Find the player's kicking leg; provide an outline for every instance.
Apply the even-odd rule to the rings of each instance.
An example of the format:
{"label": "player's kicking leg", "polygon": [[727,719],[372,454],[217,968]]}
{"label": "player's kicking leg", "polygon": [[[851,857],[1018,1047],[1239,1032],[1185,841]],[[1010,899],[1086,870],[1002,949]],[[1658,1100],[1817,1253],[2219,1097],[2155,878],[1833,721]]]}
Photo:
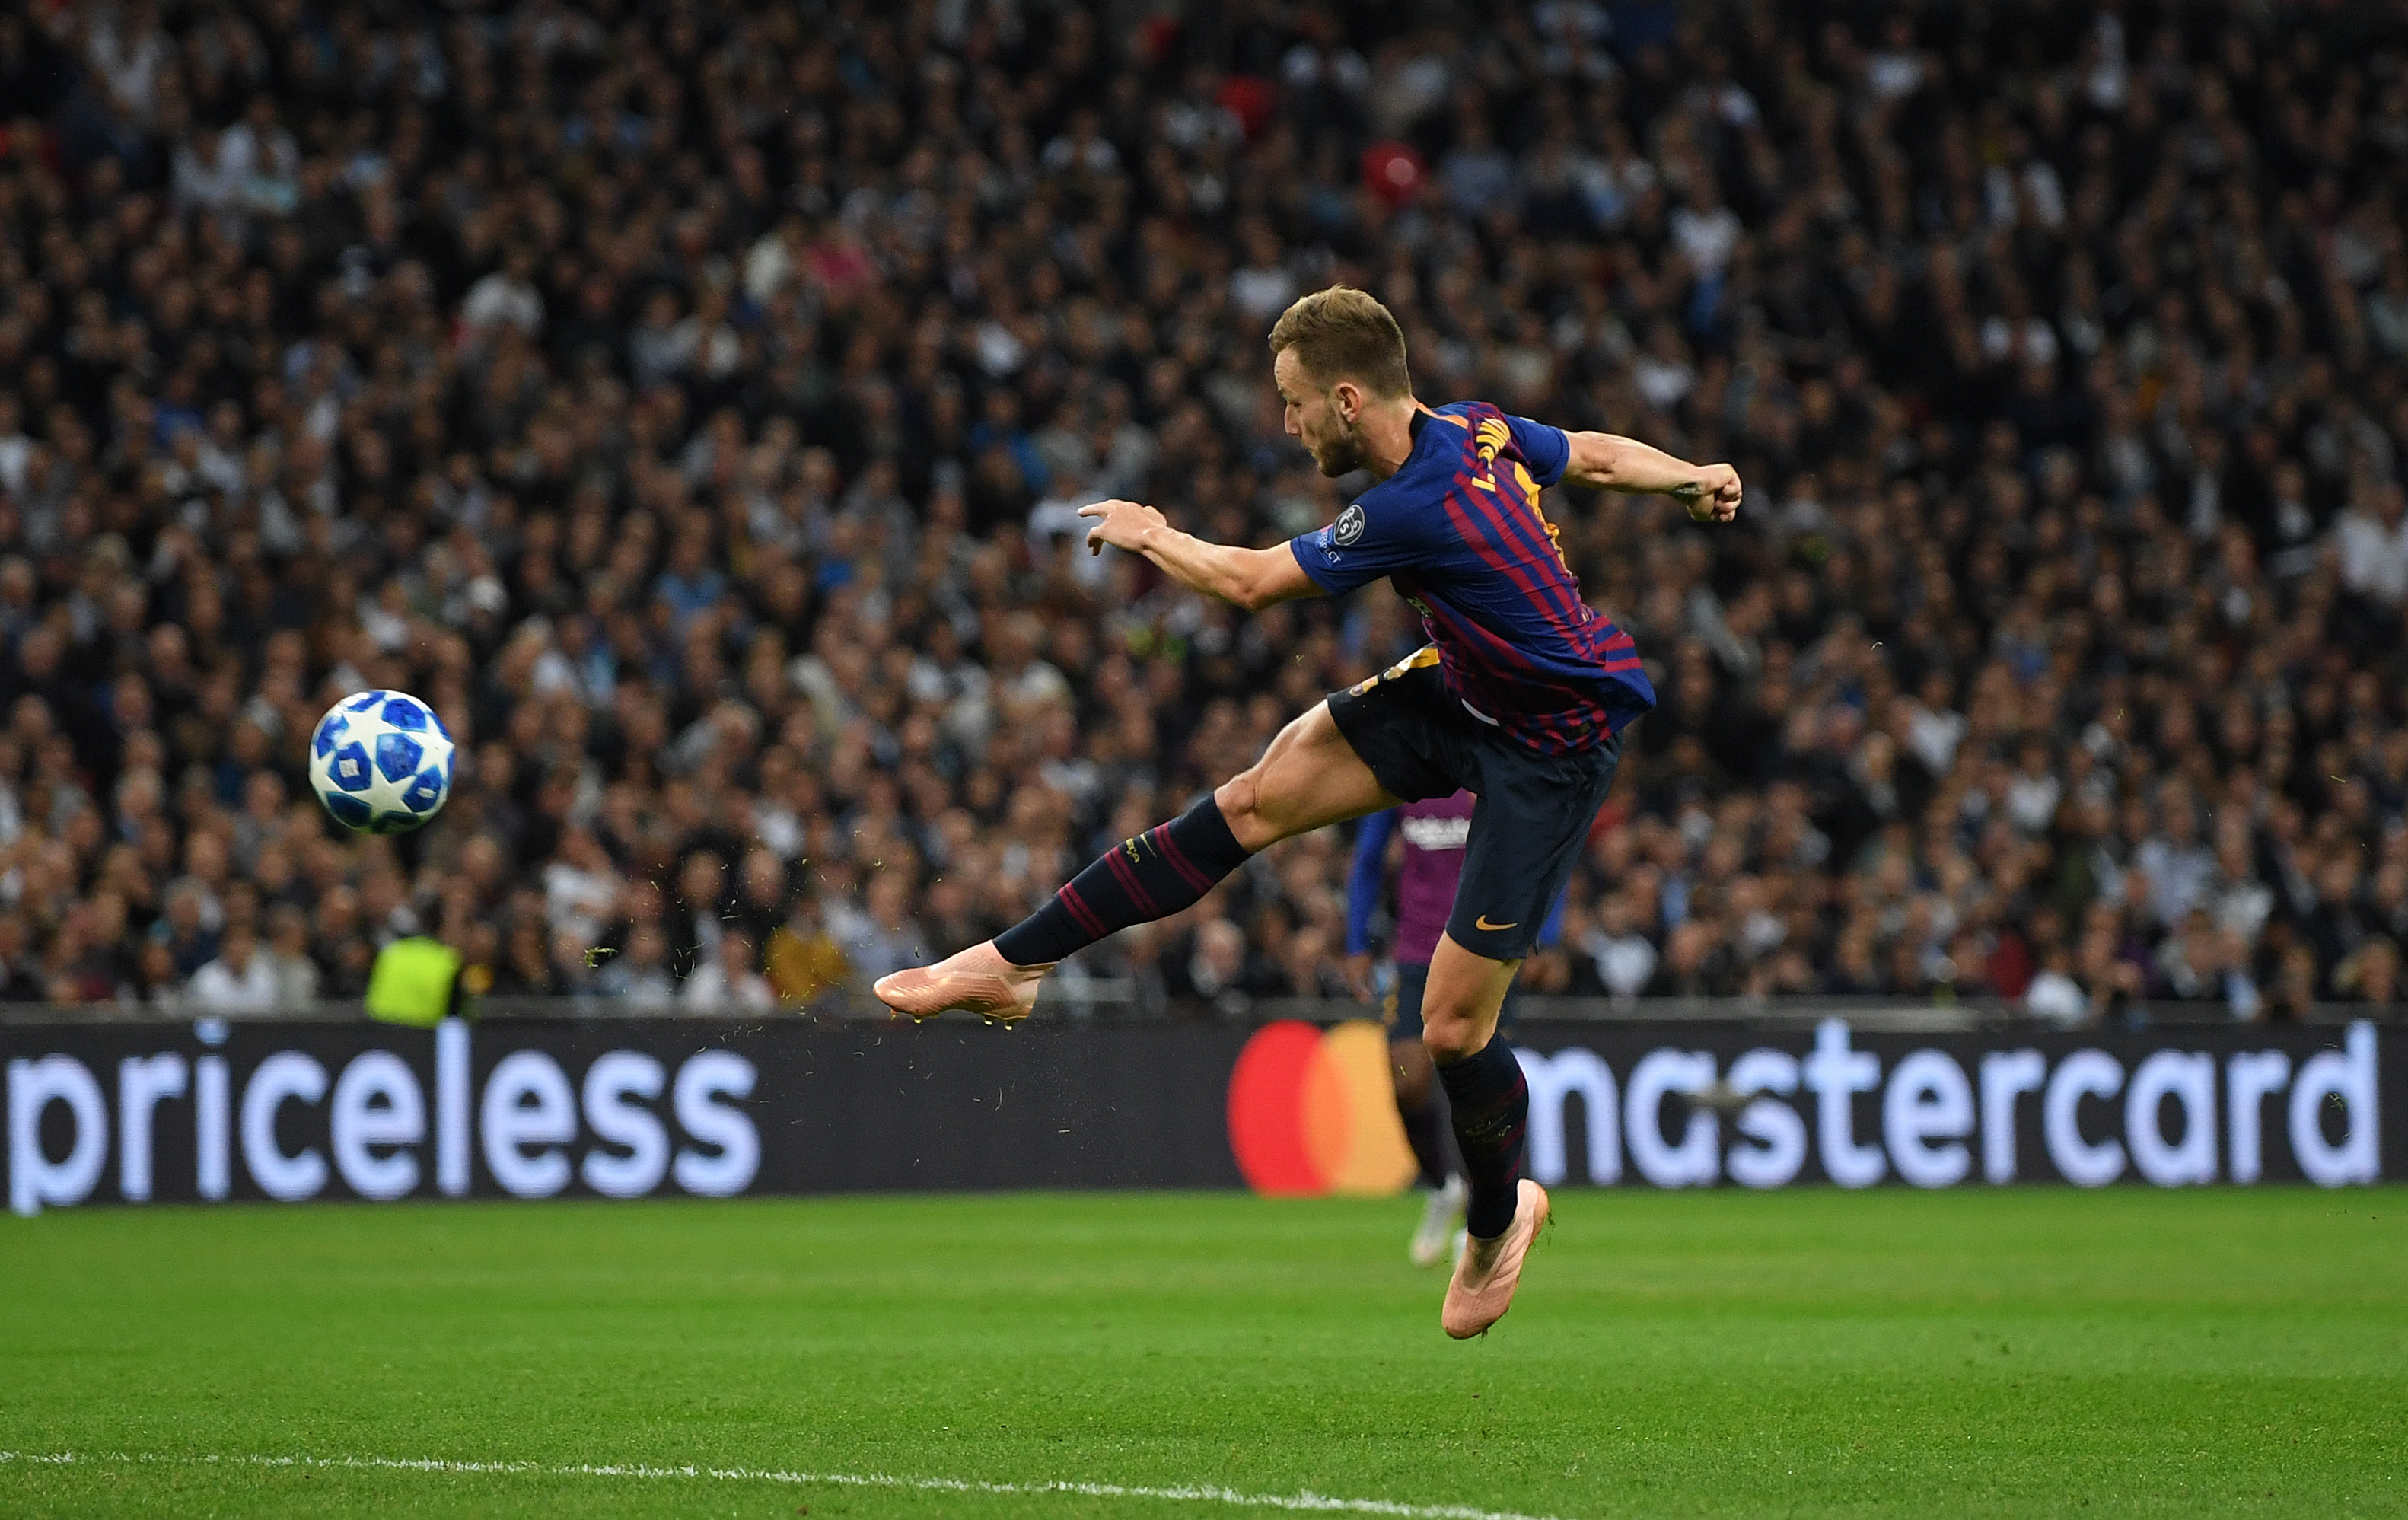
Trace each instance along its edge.
{"label": "player's kicking leg", "polygon": [[1280,839],[1398,805],[1348,744],[1323,702],[1282,729],[1259,761],[1179,817],[1122,843],[1058,890],[1054,899],[1002,935],[930,967],[904,969],[878,980],[873,992],[885,1004],[918,1020],[958,1009],[1005,1023],[1025,1018],[1034,1008],[1040,981],[1061,959],[1129,925],[1169,916],[1196,903],[1251,854]]}

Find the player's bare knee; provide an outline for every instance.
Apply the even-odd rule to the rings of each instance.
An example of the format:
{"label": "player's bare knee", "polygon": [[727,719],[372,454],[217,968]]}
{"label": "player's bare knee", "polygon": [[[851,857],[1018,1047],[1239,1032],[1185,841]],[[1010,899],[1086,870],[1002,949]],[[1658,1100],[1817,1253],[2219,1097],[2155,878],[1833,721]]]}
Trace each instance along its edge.
{"label": "player's bare knee", "polygon": [[1485,1044],[1477,1023],[1467,1017],[1431,1017],[1426,1008],[1423,1043],[1432,1061],[1439,1065],[1452,1064],[1475,1054]]}
{"label": "player's bare knee", "polygon": [[1214,799],[1228,827],[1240,843],[1252,848],[1251,839],[1268,831],[1259,812],[1262,795],[1257,767],[1242,772],[1221,784],[1214,792]]}

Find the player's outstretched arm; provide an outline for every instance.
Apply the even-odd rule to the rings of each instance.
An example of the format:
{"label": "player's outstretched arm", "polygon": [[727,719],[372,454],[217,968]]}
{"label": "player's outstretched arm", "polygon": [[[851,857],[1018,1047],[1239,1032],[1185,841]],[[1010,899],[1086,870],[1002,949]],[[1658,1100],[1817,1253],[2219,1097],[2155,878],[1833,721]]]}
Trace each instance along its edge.
{"label": "player's outstretched arm", "polygon": [[1321,594],[1321,589],[1305,574],[1288,545],[1256,550],[1211,543],[1171,527],[1158,509],[1128,501],[1108,500],[1080,508],[1080,516],[1098,520],[1087,537],[1091,552],[1097,552],[1107,544],[1140,554],[1189,588],[1250,609]]}
{"label": "player's outstretched arm", "polygon": [[1682,501],[1696,521],[1727,522],[1735,518],[1742,497],[1742,484],[1736,471],[1727,464],[1692,465],[1636,439],[1597,432],[1567,432],[1570,453],[1563,479],[1580,484],[1630,494],[1669,495]]}

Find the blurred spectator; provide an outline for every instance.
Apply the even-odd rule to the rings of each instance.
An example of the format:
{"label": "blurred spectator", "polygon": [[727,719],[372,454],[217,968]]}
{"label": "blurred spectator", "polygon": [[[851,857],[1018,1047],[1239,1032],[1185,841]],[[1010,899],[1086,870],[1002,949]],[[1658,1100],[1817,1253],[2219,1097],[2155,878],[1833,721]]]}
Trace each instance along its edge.
{"label": "blurred spectator", "polygon": [[591,944],[596,943],[615,907],[621,887],[619,875],[595,834],[587,827],[572,825],[562,832],[559,856],[542,868],[547,921],[552,927]]}
{"label": "blurred spectator", "polygon": [[272,966],[276,976],[278,1004],[288,1007],[305,1006],[317,1000],[322,990],[322,974],[309,952],[307,917],[295,904],[280,903],[269,912],[269,942],[264,954]]}
{"label": "blurred spectator", "polygon": [[36,970],[37,964],[24,920],[14,914],[0,914],[0,1001],[42,1001],[47,991]]}
{"label": "blurred spectator", "polygon": [[1583,938],[1582,946],[1593,959],[1598,978],[1608,997],[1626,1002],[1637,997],[1652,978],[1658,956],[1655,946],[1641,931],[1628,896],[1616,891],[1607,896],[1597,925]]}
{"label": "blurred spectator", "polygon": [[2398,482],[2369,486],[2336,521],[2335,533],[2341,558],[2342,583],[2347,590],[2391,613],[2390,627],[2396,631],[2398,610],[2408,602],[2408,517],[2402,514],[2408,500]]}
{"label": "blurred spectator", "polygon": [[2133,853],[2132,866],[2148,885],[2146,907],[2158,925],[2171,928],[2183,921],[2208,890],[2214,869],[2214,858],[2199,841],[2196,811],[2187,789],[2170,784],[2159,796],[2157,827]]}
{"label": "blurred spectator", "polygon": [[2089,1012],[2088,1001],[2080,984],[2072,978],[2072,955],[2061,946],[2050,950],[2041,969],[2027,987],[2024,997],[2024,1011],[2041,1020],[2061,1025],[2071,1025],[2083,1023]]}
{"label": "blurred spectator", "polygon": [[611,958],[595,982],[595,990],[602,995],[624,1001],[633,1009],[656,1011],[667,1010],[674,997],[678,985],[666,966],[666,944],[659,929],[647,925],[635,928],[624,950]]}
{"label": "blurred spectator", "polygon": [[201,967],[193,976],[190,990],[193,1000],[204,1008],[222,1012],[255,1012],[271,1011],[278,1006],[282,988],[273,957],[260,949],[255,933],[248,926],[231,927],[217,956]]}
{"label": "blurred spectator", "polygon": [[773,990],[780,1001],[792,1005],[809,1004],[823,992],[851,983],[854,973],[840,950],[819,925],[816,902],[807,895],[797,894],[790,901],[788,918],[767,939],[765,968]]}
{"label": "blurred spectator", "polygon": [[2399,1001],[2401,965],[2400,951],[2390,939],[2378,936],[2367,941],[2335,971],[2334,982],[2337,990],[2345,1000],[2387,1005]]}
{"label": "blurred spectator", "polygon": [[199,887],[188,882],[180,882],[167,891],[165,913],[151,925],[150,936],[167,950],[178,976],[191,976],[218,954],[218,936],[205,928],[203,898]]}
{"label": "blurred spectator", "polygon": [[754,948],[749,936],[740,931],[731,931],[721,938],[716,957],[688,978],[678,995],[681,1006],[696,1012],[766,1011],[776,1006],[777,997],[768,981],[752,968]]}

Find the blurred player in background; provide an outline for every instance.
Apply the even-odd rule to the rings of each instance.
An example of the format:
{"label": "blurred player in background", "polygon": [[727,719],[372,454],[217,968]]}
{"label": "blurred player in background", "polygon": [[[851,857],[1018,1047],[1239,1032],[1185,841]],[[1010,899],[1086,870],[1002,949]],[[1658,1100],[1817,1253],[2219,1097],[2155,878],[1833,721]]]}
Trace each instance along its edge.
{"label": "blurred player in background", "polygon": [[[1373,998],[1372,925],[1385,889],[1390,846],[1400,839],[1396,913],[1391,946],[1394,982],[1383,1000],[1400,1122],[1420,1170],[1417,1182],[1426,1193],[1424,1213],[1408,1250],[1414,1266],[1431,1266],[1447,1257],[1448,1245],[1464,1217],[1468,1197],[1467,1183],[1449,1150],[1444,1096],[1433,1082],[1435,1068],[1424,1040],[1422,1005],[1431,961],[1454,904],[1477,799],[1467,790],[1411,803],[1362,819],[1348,884],[1347,968],[1350,984],[1359,997]],[[1551,947],[1559,937],[1563,907],[1560,896],[1540,933],[1539,945]],[[1500,1030],[1511,1032],[1512,1002],[1510,993],[1499,1020]]]}
{"label": "blurred player in background", "polygon": [[1432,409],[1413,397],[1403,335],[1389,309],[1362,291],[1337,286],[1298,299],[1274,324],[1268,339],[1286,426],[1331,480],[1366,470],[1376,481],[1328,525],[1268,550],[1212,544],[1174,528],[1157,509],[1124,500],[1089,505],[1090,545],[1137,552],[1187,587],[1250,609],[1388,580],[1420,615],[1431,645],[1312,709],[1279,733],[1259,761],[1181,815],[1107,852],[1019,925],[939,963],[882,977],[876,996],[915,1019],[958,1009],[1010,1022],[1032,1011],[1042,977],[1063,958],[1127,926],[1184,910],[1261,848],[1327,825],[1467,789],[1477,795],[1456,894],[1430,962],[1422,1005],[1425,1041],[1446,1094],[1468,1183],[1467,1244],[1442,1303],[1441,1328],[1459,1340],[1483,1333],[1509,1310],[1526,1255],[1550,1215],[1545,1189],[1520,1175],[1528,1102],[1520,1063],[1496,1031],[1505,994],[1569,878],[1618,765],[1621,729],[1656,701],[1630,635],[1586,605],[1539,503],[1541,488],[1567,480],[1594,488],[1676,496],[1698,521],[1730,521],[1742,487],[1729,465],[1691,465],[1635,440],[1598,432],[1569,433],[1472,401]]}

